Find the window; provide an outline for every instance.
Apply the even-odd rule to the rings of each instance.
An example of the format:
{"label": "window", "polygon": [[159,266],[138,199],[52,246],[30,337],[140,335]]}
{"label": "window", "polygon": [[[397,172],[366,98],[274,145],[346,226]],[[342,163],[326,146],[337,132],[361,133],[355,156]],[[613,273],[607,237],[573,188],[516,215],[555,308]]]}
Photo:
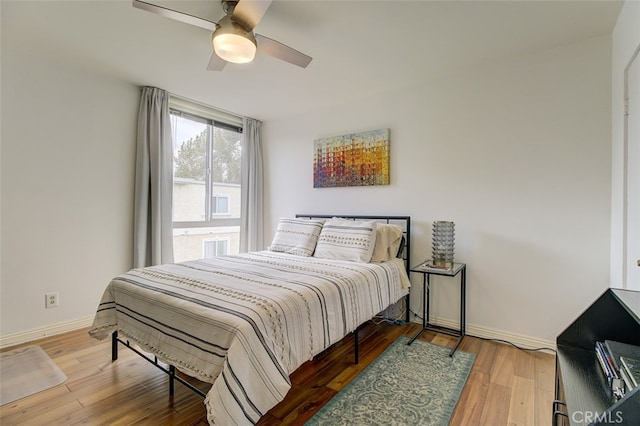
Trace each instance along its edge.
{"label": "window", "polygon": [[202,257],[207,258],[211,258],[228,254],[229,240],[225,239],[226,240],[203,240],[203,253]]}
{"label": "window", "polygon": [[238,253],[239,243],[241,184],[241,141],[242,131],[240,119],[205,107],[180,100],[171,99],[170,106],[174,156],[173,215],[174,258],[176,262],[220,255]]}
{"label": "window", "polygon": [[225,195],[212,195],[212,214],[229,214],[229,197]]}

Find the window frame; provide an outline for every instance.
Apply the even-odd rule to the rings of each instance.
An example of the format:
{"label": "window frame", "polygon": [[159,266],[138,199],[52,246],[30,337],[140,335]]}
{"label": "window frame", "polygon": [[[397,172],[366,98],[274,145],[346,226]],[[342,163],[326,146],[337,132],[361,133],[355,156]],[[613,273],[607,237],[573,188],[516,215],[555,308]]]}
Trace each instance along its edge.
{"label": "window frame", "polygon": [[[210,160],[211,146],[213,134],[213,128],[216,127],[243,134],[242,118],[230,114],[223,111],[215,110],[207,106],[183,99],[172,97],[169,103],[169,114],[178,117],[198,122],[207,125],[207,146],[206,150],[207,164],[210,164]],[[228,213],[219,213],[213,212],[211,208],[213,195],[225,195],[223,194],[214,194],[210,169],[208,168],[206,173],[205,190],[205,220],[199,221],[172,221],[172,229],[191,228],[219,227],[240,226],[241,222],[241,218],[223,217],[231,213],[228,201]]]}

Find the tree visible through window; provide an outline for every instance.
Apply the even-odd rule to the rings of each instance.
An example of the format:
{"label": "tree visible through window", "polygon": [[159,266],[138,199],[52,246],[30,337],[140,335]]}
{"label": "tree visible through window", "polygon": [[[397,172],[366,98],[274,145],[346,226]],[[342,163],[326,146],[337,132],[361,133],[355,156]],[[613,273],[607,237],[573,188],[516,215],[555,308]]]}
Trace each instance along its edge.
{"label": "tree visible through window", "polygon": [[[240,141],[237,132],[215,127],[213,131],[212,145],[210,153],[211,157],[211,177],[214,182],[240,184]],[[211,129],[205,129],[197,135],[182,143],[178,151],[176,162],[175,176],[178,177],[198,179],[204,181],[206,176],[208,134]]]}
{"label": "tree visible through window", "polygon": [[[238,253],[239,244],[241,161],[241,128],[228,124],[175,109],[170,109],[174,148],[174,191],[173,202],[174,258],[178,261],[194,259],[214,255]],[[225,249],[219,246],[214,250],[211,241],[225,241]],[[204,254],[203,247],[207,248]]]}

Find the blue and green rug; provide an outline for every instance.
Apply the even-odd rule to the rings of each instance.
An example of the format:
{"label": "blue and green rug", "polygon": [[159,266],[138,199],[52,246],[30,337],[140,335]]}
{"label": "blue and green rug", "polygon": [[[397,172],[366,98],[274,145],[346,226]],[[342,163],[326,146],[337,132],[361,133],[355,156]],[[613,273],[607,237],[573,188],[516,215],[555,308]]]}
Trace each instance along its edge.
{"label": "blue and green rug", "polygon": [[418,340],[407,346],[408,337],[401,336],[351,382],[328,402],[306,425],[367,425],[438,426],[447,425],[465,384],[475,359],[475,355],[457,350],[452,357],[448,357],[451,349]]}

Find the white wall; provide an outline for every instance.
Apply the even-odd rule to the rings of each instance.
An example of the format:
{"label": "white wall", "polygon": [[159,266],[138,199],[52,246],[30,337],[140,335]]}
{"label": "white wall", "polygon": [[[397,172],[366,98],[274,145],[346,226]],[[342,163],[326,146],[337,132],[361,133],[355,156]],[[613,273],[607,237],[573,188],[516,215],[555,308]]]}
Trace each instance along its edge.
{"label": "white wall", "polygon": [[[612,186],[611,265],[611,286],[621,288],[625,287],[623,280],[623,235],[624,231],[623,214],[623,206],[624,155],[624,71],[636,49],[640,46],[640,1],[625,1],[612,35]],[[640,283],[635,283],[635,289],[640,291]]]}
{"label": "white wall", "polygon": [[[139,94],[138,87],[74,67],[40,59],[12,49],[9,41],[3,39],[2,60],[2,118],[1,195],[2,211],[0,336],[54,328],[55,324],[86,320],[94,314],[102,293],[111,277],[131,268],[132,244],[133,179],[135,152],[135,131]],[[48,292],[60,292],[60,307],[45,310],[44,295]]]}
{"label": "white wall", "polygon": [[[265,123],[263,136],[266,166],[266,242],[271,240],[278,218],[298,213],[377,214],[410,214],[413,222],[413,262],[418,262],[430,256],[431,223],[435,220],[453,220],[456,224],[456,260],[468,263],[468,323],[477,330],[496,331],[550,341],[609,285],[611,165],[610,120],[611,37],[604,36],[547,51],[480,66],[382,95],[363,97],[362,101],[338,105],[312,113]],[[391,128],[391,185],[375,187],[313,189],[312,174],[313,139],[384,127]],[[435,315],[455,323],[458,317],[458,288],[444,278],[436,278]],[[413,285],[413,309],[418,311],[422,286]],[[413,277],[414,284],[420,283],[419,277]]]}
{"label": "white wall", "polygon": [[[332,213],[410,214],[414,222],[413,263],[430,256],[431,221],[442,219],[456,221],[456,260],[468,262],[468,324],[553,341],[556,335],[609,285],[609,263],[611,172],[611,37],[601,37],[571,45],[470,69],[384,95],[364,96],[360,101],[264,124],[267,189],[266,241],[270,241],[278,218],[299,212]],[[47,61],[8,49],[3,39],[2,63],[1,246],[0,337],[91,317],[107,281],[131,266],[132,213],[135,124],[139,93],[137,86],[71,66]],[[312,189],[312,147],[314,138],[383,127],[391,128],[391,185],[383,187]],[[458,295],[445,279],[436,280],[435,315],[456,321]],[[60,291],[60,308],[44,310],[44,292]],[[419,291],[414,286],[413,308],[418,311]]]}

